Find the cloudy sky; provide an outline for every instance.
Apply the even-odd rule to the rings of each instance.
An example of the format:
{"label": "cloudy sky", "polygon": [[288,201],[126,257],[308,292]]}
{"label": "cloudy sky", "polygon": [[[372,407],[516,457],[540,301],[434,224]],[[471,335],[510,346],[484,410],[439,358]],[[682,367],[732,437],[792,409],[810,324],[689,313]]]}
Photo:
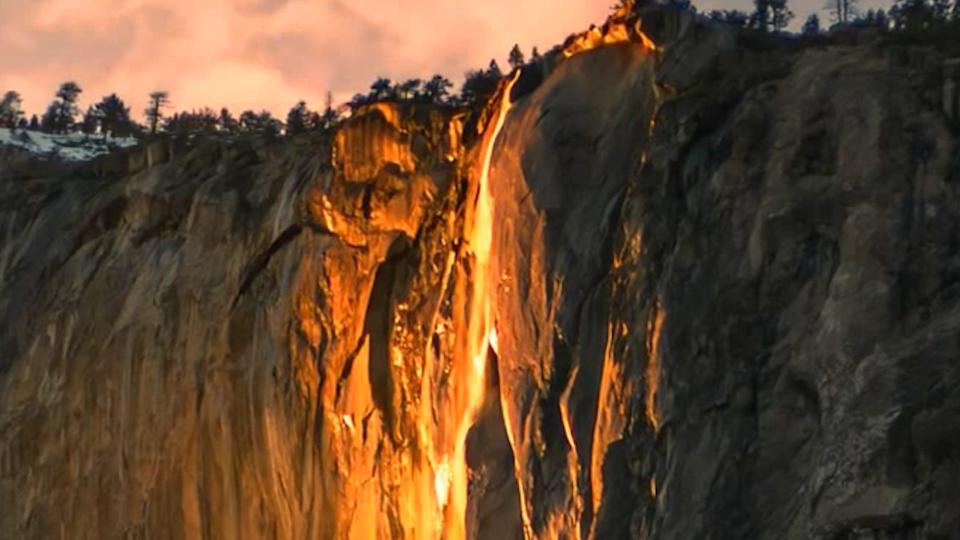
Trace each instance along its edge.
{"label": "cloudy sky", "polygon": [[[41,113],[61,81],[73,79],[83,87],[82,107],[113,91],[120,95],[139,117],[150,90],[169,90],[175,109],[227,106],[233,110],[266,109],[282,116],[300,98],[319,109],[328,89],[339,102],[366,88],[377,75],[398,79],[442,73],[459,84],[466,69],[484,66],[494,56],[504,65],[507,52],[517,42],[527,52],[534,44],[545,50],[569,34],[603,20],[613,0],[0,0],[0,93],[11,88],[23,94],[27,113]],[[702,11],[718,7],[747,9],[752,0],[701,0],[696,3]],[[821,5],[821,0],[790,0],[799,20]]]}

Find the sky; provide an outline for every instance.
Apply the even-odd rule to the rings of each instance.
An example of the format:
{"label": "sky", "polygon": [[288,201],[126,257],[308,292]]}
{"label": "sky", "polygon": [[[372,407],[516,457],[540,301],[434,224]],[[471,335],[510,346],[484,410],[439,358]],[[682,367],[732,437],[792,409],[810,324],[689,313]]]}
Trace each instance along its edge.
{"label": "sky", "polygon": [[[329,90],[338,103],[363,90],[379,75],[397,80],[443,74],[459,85],[467,69],[485,67],[492,57],[505,66],[507,53],[515,42],[527,53],[533,45],[544,51],[571,34],[603,21],[614,0],[17,0],[0,0],[0,93],[14,89],[22,94],[26,113],[40,115],[62,81],[75,79],[84,90],[79,101],[82,109],[113,91],[126,101],[135,117],[140,118],[150,91],[167,90],[175,110],[225,106],[234,111],[267,109],[280,118],[300,99],[319,110]],[[701,12],[717,8],[749,9],[752,0],[694,0]],[[791,0],[797,27],[823,0]],[[866,1],[883,5],[883,0]]]}

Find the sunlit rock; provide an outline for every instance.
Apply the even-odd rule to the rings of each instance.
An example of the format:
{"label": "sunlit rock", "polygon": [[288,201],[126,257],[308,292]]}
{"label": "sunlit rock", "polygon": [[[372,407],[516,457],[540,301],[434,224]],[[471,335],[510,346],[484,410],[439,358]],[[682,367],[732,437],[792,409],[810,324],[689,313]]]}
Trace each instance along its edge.
{"label": "sunlit rock", "polygon": [[950,538],[959,529],[960,425],[958,197],[953,63],[935,50],[874,40],[870,46],[752,44],[740,34],[668,8],[617,12],[607,24],[576,35],[547,59],[506,77],[482,113],[380,102],[359,110],[335,134],[283,139],[157,141],[80,163],[40,161],[19,151],[0,154],[0,538],[490,538]]}

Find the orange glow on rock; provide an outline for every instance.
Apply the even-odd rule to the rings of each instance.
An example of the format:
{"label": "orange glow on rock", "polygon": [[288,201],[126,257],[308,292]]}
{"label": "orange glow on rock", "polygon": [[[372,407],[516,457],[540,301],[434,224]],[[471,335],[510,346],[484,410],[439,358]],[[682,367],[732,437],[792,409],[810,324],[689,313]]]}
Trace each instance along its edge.
{"label": "orange glow on rock", "polygon": [[582,52],[597,48],[597,47],[630,41],[630,37],[629,32],[625,24],[617,23],[608,23],[600,27],[593,26],[585,32],[574,36],[570,42],[564,47],[563,52],[564,57],[568,58]]}
{"label": "orange glow on rock", "polygon": [[660,421],[657,410],[656,400],[659,383],[660,368],[659,345],[664,313],[658,300],[652,308],[652,312],[647,324],[647,339],[646,343],[647,361],[645,376],[647,387],[645,399],[645,408],[648,421],[655,431],[659,431]]}
{"label": "orange glow on rock", "polygon": [[441,508],[446,506],[449,500],[450,476],[449,464],[445,461],[439,465],[435,473],[434,485],[437,501]]}
{"label": "orange glow on rock", "polygon": [[577,54],[604,46],[630,42],[635,42],[652,53],[658,49],[655,42],[641,30],[641,20],[633,15],[633,2],[623,2],[611,16],[609,20],[599,27],[591,26],[587,31],[571,36],[566,42],[562,51],[564,58],[568,58]]}

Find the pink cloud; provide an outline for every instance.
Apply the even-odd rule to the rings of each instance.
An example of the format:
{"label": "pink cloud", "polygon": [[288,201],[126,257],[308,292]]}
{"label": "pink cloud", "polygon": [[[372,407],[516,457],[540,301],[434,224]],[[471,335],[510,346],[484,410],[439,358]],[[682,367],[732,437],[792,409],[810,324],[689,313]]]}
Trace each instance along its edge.
{"label": "pink cloud", "polygon": [[22,93],[30,113],[41,113],[61,81],[75,78],[84,89],[82,106],[95,101],[107,93],[118,92],[139,116],[150,90],[167,89],[178,109],[227,106],[236,112],[245,109],[267,109],[281,116],[300,98],[319,108],[328,89],[341,101],[362,90],[378,75],[398,79],[442,73],[458,83],[467,69],[485,66],[492,56],[502,63],[515,41],[528,51],[534,44],[545,50],[568,35],[604,18],[613,0],[488,0],[482,1],[402,0],[126,0],[2,0],[0,10],[0,90],[15,89]]}

